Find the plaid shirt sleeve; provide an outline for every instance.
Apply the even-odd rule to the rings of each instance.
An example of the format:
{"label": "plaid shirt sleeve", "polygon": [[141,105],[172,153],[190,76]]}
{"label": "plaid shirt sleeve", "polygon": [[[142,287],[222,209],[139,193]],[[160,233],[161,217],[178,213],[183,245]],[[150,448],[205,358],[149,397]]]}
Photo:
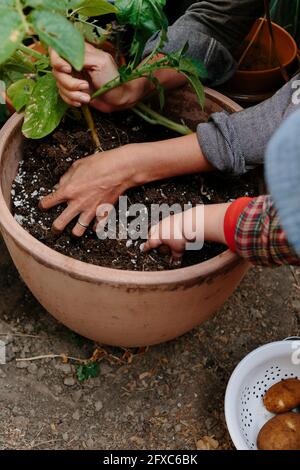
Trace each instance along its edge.
{"label": "plaid shirt sleeve", "polygon": [[235,250],[241,257],[245,258],[255,265],[270,266],[287,264],[300,266],[300,259],[290,245],[283,229],[281,226],[278,215],[273,203],[271,196],[260,196],[250,201],[243,210],[238,219],[235,229]]}

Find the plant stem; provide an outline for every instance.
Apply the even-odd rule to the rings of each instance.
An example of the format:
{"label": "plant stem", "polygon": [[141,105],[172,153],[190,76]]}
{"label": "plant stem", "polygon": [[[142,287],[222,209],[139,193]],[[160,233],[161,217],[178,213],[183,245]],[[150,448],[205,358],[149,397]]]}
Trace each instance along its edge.
{"label": "plant stem", "polygon": [[33,62],[24,54],[19,50],[18,49],[15,53],[15,55],[20,63],[21,64],[25,67],[29,69],[28,72],[32,72],[32,73],[36,72],[36,69]]}
{"label": "plant stem", "polygon": [[265,17],[259,20],[260,22],[257,29],[248,45],[247,46],[238,62],[238,70],[242,64],[243,63],[251,48],[255,42],[258,36],[261,31],[265,21],[266,17],[267,16],[263,16]]}
{"label": "plant stem", "polygon": [[19,50],[25,54],[30,56],[34,58],[39,60],[40,59],[45,59],[45,55],[38,52],[29,47],[22,44],[20,44],[18,48]]}
{"label": "plant stem", "polygon": [[101,34],[104,38],[104,40],[108,38],[110,35],[110,33],[105,29],[99,26],[94,23],[91,23],[82,19],[83,18],[77,18],[76,20],[77,24],[78,22],[84,24],[88,26],[92,26],[93,27],[97,30],[98,34],[101,32]]}
{"label": "plant stem", "polygon": [[41,355],[32,357],[24,358],[17,358],[16,361],[18,362],[22,362],[35,361],[45,359],[54,359],[58,358],[71,360],[83,364],[87,362],[87,361],[88,360],[79,358],[63,355],[65,354],[48,354],[44,355]]}
{"label": "plant stem", "polygon": [[96,128],[92,114],[90,109],[88,105],[83,105],[82,108],[82,112],[85,119],[87,123],[89,129],[91,133],[91,135],[96,147],[96,150],[101,150],[102,152],[101,144]]}
{"label": "plant stem", "polygon": [[25,16],[23,12],[23,8],[21,4],[20,0],[16,0],[16,8],[17,10],[20,15],[22,22],[24,26],[24,29],[27,34],[30,34],[30,29]]}
{"label": "plant stem", "polygon": [[279,56],[276,42],[276,38],[274,34],[273,26],[270,13],[270,0],[264,0],[264,4],[266,15],[269,32],[271,38],[271,42],[274,52],[277,61],[283,78],[286,82],[286,84],[289,80],[289,76],[287,71],[284,65],[283,65]]}
{"label": "plant stem", "polygon": [[121,77],[117,77],[106,84],[100,88],[92,95],[92,99],[96,98],[113,89],[123,84],[134,80],[138,78],[142,78],[143,77],[148,78],[149,73],[153,73],[154,71],[166,68],[170,68],[170,64],[167,57],[164,57],[151,64],[141,64],[137,69],[133,70],[131,74],[122,82]]}
{"label": "plant stem", "polygon": [[150,55],[149,54],[143,62],[143,65],[147,65],[148,63],[152,61],[152,60],[159,52],[163,45],[165,41],[162,39],[162,35],[161,34],[160,40],[157,45],[153,50]]}
{"label": "plant stem", "polygon": [[151,124],[156,125],[161,125],[178,133],[182,135],[189,135],[193,133],[191,129],[185,125],[179,124],[163,116],[157,112],[153,110],[148,106],[143,103],[138,103],[132,110],[138,115]]}

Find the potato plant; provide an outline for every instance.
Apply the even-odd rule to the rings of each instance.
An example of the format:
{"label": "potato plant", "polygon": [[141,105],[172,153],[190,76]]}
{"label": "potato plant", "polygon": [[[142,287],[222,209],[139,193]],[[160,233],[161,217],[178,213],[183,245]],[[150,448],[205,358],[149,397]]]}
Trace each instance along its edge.
{"label": "potato plant", "polygon": [[[119,76],[94,93],[96,97],[122,84],[140,77],[146,77],[153,82],[159,95],[161,109],[164,104],[164,92],[154,74],[158,70],[165,68],[172,68],[186,75],[196,92],[201,105],[205,98],[200,78],[205,73],[202,65],[186,57],[188,44],[178,52],[165,55],[157,60],[152,60],[161,50],[167,39],[167,19],[163,11],[166,0],[116,0],[113,5],[105,0],[0,0],[0,79],[5,82],[8,96],[18,112],[24,112],[23,134],[29,138],[36,139],[44,137],[50,133],[57,127],[68,110],[68,105],[61,99],[52,73],[48,54],[39,52],[33,44],[41,44],[46,52],[50,47],[56,50],[59,55],[69,62],[78,74],[82,70],[84,61],[84,40],[100,48],[108,39],[115,43],[118,49],[123,30],[130,29],[132,39],[126,52],[127,63],[119,68]],[[134,111],[154,124],[162,124],[184,134],[191,132],[188,128],[170,121],[144,104],[139,104]],[[142,61],[144,48],[150,37],[159,31],[160,38],[154,51],[146,60]],[[102,29],[94,18],[108,14],[114,15],[114,21]],[[93,122],[89,110],[85,106],[84,115],[95,138]],[[123,55],[122,50],[117,51]]]}

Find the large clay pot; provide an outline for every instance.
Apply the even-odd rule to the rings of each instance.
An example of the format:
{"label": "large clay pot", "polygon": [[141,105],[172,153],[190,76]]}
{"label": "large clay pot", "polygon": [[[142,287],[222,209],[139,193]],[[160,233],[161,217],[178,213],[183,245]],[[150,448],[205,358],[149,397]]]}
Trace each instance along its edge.
{"label": "large clay pot", "polygon": [[[90,265],[65,256],[49,248],[34,238],[19,225],[11,214],[11,187],[17,171],[18,164],[22,157],[22,146],[23,138],[21,133],[22,115],[14,114],[0,132],[0,223],[3,237],[13,260],[21,276],[38,301],[58,320],[73,330],[84,336],[105,344],[128,347],[149,345],[163,342],[179,336],[208,319],[226,300],[240,282],[248,268],[248,264],[229,251],[201,264],[173,271],[157,272],[139,272],[123,271]],[[201,112],[192,91],[177,91],[176,98],[171,96],[170,101],[180,114],[190,120],[199,121]],[[206,90],[206,109],[208,113],[225,109],[230,112],[239,111],[240,107],[217,92]]]}

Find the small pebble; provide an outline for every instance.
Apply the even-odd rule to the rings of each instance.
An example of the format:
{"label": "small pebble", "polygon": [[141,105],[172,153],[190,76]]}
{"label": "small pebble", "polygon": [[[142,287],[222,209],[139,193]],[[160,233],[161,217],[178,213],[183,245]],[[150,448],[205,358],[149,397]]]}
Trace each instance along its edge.
{"label": "small pebble", "polygon": [[29,365],[27,369],[29,373],[33,374],[37,374],[36,373],[38,370],[38,368],[36,364],[33,363]]}
{"label": "small pebble", "polygon": [[95,408],[97,412],[101,410],[102,410],[103,406],[103,403],[101,401],[97,401],[95,404]]}
{"label": "small pebble", "polygon": [[70,364],[66,363],[68,364],[61,363],[63,364],[57,364],[56,363],[55,368],[61,371],[66,374],[70,374],[72,373],[72,369]]}
{"label": "small pebble", "polygon": [[79,421],[80,417],[81,417],[80,412],[81,411],[77,410],[72,414],[72,418],[77,421]]}
{"label": "small pebble", "polygon": [[73,386],[75,385],[75,381],[73,377],[69,376],[71,377],[66,377],[64,380],[64,385],[69,386]]}
{"label": "small pebble", "polygon": [[19,361],[18,363],[17,361],[16,368],[20,369],[24,369],[29,367],[29,363],[25,361]]}

